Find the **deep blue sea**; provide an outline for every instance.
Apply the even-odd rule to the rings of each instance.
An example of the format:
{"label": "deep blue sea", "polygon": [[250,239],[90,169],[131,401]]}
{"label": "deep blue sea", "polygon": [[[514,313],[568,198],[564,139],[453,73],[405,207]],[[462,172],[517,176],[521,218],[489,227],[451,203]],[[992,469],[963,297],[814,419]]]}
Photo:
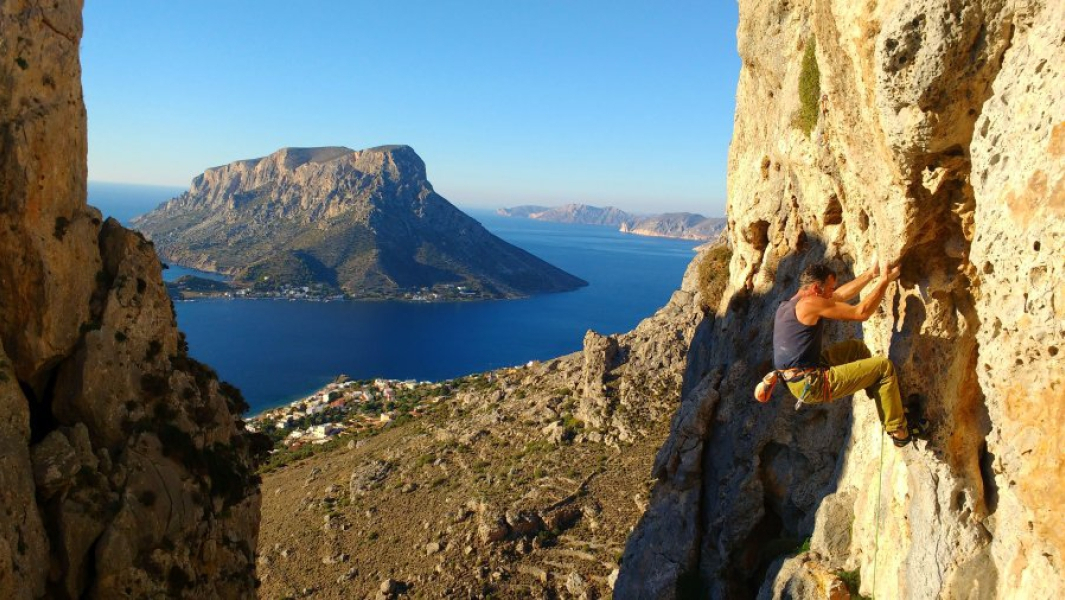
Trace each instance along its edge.
{"label": "deep blue sea", "polygon": [[[176,303],[178,323],[187,336],[192,356],[216,368],[221,378],[241,387],[254,413],[304,396],[341,374],[358,379],[376,377],[425,380],[438,380],[562,355],[581,349],[583,337],[588,328],[607,334],[627,331],[667,302],[694,254],[695,242],[624,235],[608,227],[559,224],[496,216],[492,210],[463,209],[496,235],[589,282],[589,286],[573,292],[542,295],[519,300],[446,303],[367,302],[321,302],[274,300],[211,300]],[[184,191],[178,188],[89,183],[89,202],[127,225],[131,218]],[[193,271],[172,266],[163,274],[168,281]]]}

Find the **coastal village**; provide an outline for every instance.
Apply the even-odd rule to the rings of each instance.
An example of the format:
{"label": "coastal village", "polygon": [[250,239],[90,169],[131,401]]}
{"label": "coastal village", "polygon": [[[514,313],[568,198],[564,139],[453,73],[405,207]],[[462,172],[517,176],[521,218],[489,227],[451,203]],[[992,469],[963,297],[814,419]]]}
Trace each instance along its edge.
{"label": "coastal village", "polygon": [[270,436],[277,446],[294,449],[306,444],[323,444],[346,432],[377,428],[401,416],[417,417],[422,406],[420,400],[432,392],[441,390],[441,384],[383,379],[355,381],[342,376],[310,396],[270,410],[250,419],[246,426],[249,430],[261,432]]}
{"label": "coastal village", "polygon": [[[320,284],[302,285],[281,284],[275,287],[265,285],[256,285],[248,286],[196,275],[185,275],[175,280],[166,282],[167,292],[173,300],[183,301],[214,298],[231,299],[263,299],[317,301],[337,301],[361,299],[374,299],[339,292],[334,288]],[[469,285],[447,284],[436,284],[432,288],[423,287],[401,292],[389,297],[382,296],[376,299],[386,299],[417,302],[451,302],[465,300],[476,300],[491,299],[496,296],[485,290],[471,288]]]}
{"label": "coastal village", "polygon": [[331,447],[343,438],[365,437],[391,425],[401,424],[421,416],[443,401],[455,390],[466,385],[490,384],[495,375],[489,373],[443,382],[422,382],[390,379],[352,380],[342,375],[309,396],[266,411],[249,419],[245,425],[248,430],[265,434],[272,440],[274,446],[265,468],[270,470],[295,459],[302,458]]}

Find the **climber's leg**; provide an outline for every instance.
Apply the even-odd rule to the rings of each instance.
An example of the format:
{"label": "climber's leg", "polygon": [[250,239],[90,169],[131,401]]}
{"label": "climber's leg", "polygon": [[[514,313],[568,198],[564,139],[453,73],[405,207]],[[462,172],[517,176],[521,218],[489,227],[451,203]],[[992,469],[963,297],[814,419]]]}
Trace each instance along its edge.
{"label": "climber's leg", "polygon": [[875,401],[881,419],[887,432],[893,432],[906,429],[907,423],[902,405],[897,376],[890,360],[879,355],[831,367],[826,374],[830,387],[830,398],[835,399],[853,394],[860,390],[865,390],[868,396]]}

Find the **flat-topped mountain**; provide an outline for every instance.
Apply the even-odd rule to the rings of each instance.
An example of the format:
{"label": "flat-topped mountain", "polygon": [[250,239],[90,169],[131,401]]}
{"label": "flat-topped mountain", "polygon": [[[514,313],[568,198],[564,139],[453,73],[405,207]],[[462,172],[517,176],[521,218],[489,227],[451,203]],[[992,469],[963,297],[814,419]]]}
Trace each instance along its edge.
{"label": "flat-topped mountain", "polygon": [[237,284],[248,284],[259,290],[276,290],[286,286],[312,286],[361,298],[387,298],[427,289],[447,295],[499,298],[572,290],[587,283],[498,238],[433,191],[422,160],[409,146],[395,145],[356,151],[344,147],[284,148],[268,156],[212,168],[193,179],[190,190],[133,221],[134,226],[149,235],[163,259],[189,267],[231,275]]}
{"label": "flat-topped mountain", "polygon": [[551,222],[576,224],[599,225],[617,227],[621,232],[639,235],[709,241],[717,239],[724,229],[726,221],[722,218],[709,218],[699,214],[683,212],[652,215],[635,215],[613,207],[599,207],[581,204],[568,204],[556,207],[547,207],[535,205],[526,205],[509,208],[502,208],[495,211],[502,216],[527,218]]}

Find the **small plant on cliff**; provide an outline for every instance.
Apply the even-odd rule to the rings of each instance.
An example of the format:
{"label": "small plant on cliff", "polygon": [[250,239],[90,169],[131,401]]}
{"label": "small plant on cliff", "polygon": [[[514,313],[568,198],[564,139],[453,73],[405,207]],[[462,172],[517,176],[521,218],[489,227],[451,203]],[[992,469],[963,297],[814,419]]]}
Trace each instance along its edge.
{"label": "small plant on cliff", "polygon": [[712,248],[704,254],[698,265],[698,289],[700,296],[700,308],[705,312],[716,309],[728,283],[728,269],[732,254],[731,248],[723,243]]}
{"label": "small plant on cliff", "polygon": [[566,429],[570,429],[576,431],[584,428],[585,426],[584,422],[571,414],[564,414],[563,417],[563,425]]}
{"label": "small plant on cliff", "polygon": [[819,100],[821,95],[820,84],[820,74],[815,51],[816,42],[814,37],[810,37],[806,44],[799,77],[799,86],[800,108],[797,118],[797,126],[808,136],[818,121],[819,111]]}

